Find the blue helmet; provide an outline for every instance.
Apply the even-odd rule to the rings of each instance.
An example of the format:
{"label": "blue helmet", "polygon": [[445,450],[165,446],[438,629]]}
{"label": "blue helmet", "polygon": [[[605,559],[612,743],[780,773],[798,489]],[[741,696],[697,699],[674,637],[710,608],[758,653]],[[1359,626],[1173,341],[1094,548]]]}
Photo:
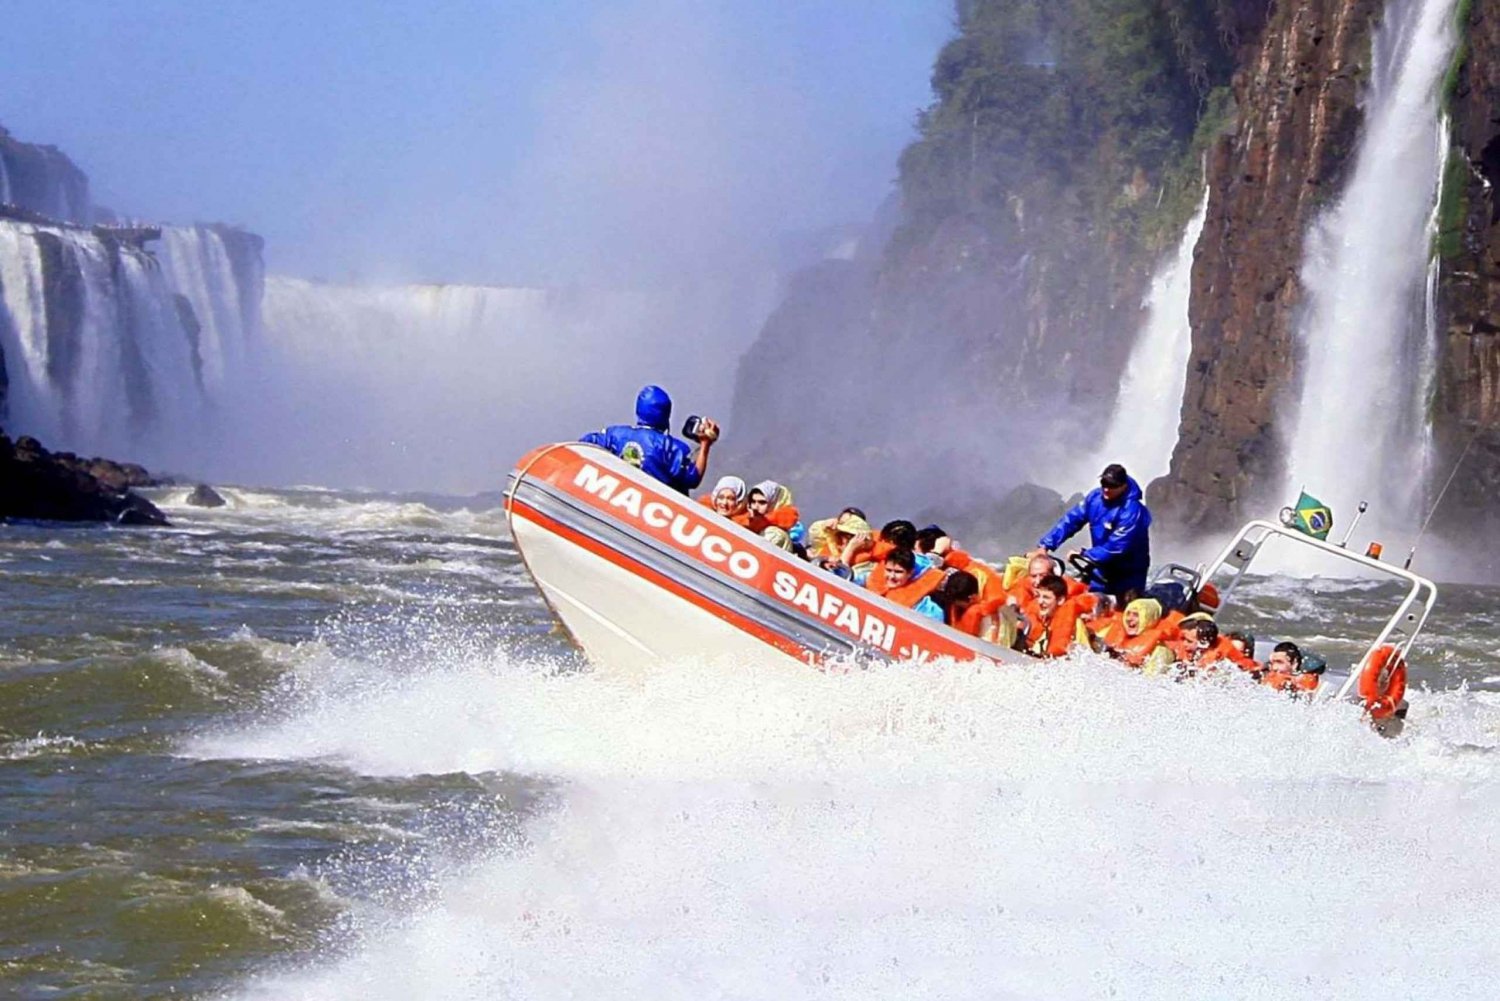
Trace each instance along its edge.
{"label": "blue helmet", "polygon": [[666,431],[670,425],[672,401],[666,391],[656,385],[646,385],[638,394],[635,407],[636,418],[639,423],[655,430]]}

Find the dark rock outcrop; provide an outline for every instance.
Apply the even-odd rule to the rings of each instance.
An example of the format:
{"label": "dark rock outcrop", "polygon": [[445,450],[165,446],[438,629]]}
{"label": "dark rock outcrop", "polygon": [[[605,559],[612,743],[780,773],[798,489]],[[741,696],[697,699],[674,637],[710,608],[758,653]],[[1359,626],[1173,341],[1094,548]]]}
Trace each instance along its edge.
{"label": "dark rock outcrop", "polygon": [[1038,538],[1059,519],[1071,503],[1054,490],[1031,483],[1024,483],[996,497],[980,492],[945,500],[944,506],[921,511],[912,519],[919,525],[938,523],[963,545],[972,544],[982,548],[985,556],[994,557],[1023,553],[1035,546]]}
{"label": "dark rock outcrop", "polygon": [[1235,76],[1233,90],[1239,113],[1236,128],[1213,147],[1208,166],[1209,206],[1194,265],[1191,302],[1192,344],[1179,439],[1168,475],[1149,486],[1150,504],[1186,530],[1212,531],[1227,528],[1263,499],[1256,494],[1277,481],[1284,461],[1274,417],[1293,389],[1294,314],[1302,296],[1298,273],[1306,232],[1317,211],[1336,197],[1353,149],[1361,117],[1358,102],[1361,80],[1368,71],[1370,36],[1379,0],[1303,0],[1275,5],[1250,62]]}
{"label": "dark rock outcrop", "polygon": [[213,488],[206,484],[198,484],[186,499],[185,503],[191,506],[207,508],[217,508],[226,506],[227,501]]}
{"label": "dark rock outcrop", "polygon": [[155,482],[142,467],[98,458],[84,459],[70,453],[51,454],[33,438],[22,437],[14,441],[0,434],[0,519],[11,518],[64,521],[95,521],[131,525],[165,526],[169,524],[163,513],[150,502],[130,491],[130,486],[143,486]]}
{"label": "dark rock outcrop", "polygon": [[1440,215],[1440,265],[1441,337],[1432,417],[1436,452],[1433,489],[1439,489],[1449,472],[1456,468],[1452,488],[1435,513],[1435,525],[1470,538],[1500,538],[1500,358],[1500,200],[1495,187],[1500,184],[1500,11],[1493,5],[1474,3],[1461,27],[1465,37],[1456,63],[1449,103],[1453,143],[1445,175]]}

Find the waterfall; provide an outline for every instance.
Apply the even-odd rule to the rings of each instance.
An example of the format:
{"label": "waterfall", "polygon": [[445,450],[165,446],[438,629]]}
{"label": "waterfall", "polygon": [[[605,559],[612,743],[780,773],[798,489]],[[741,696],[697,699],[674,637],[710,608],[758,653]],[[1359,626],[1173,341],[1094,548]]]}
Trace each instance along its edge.
{"label": "waterfall", "polygon": [[196,391],[191,350],[171,290],[154,258],[137,248],[81,229],[0,222],[0,349],[7,361],[8,388],[7,425],[16,434],[34,434],[53,446],[81,452],[149,457],[168,455],[173,437],[189,434],[198,425],[201,401]]}
{"label": "waterfall", "polygon": [[1287,441],[1289,479],[1282,490],[1285,504],[1303,487],[1349,518],[1360,499],[1370,499],[1376,525],[1405,525],[1412,520],[1421,496],[1420,468],[1427,420],[1423,404],[1434,345],[1423,294],[1430,272],[1431,236],[1446,128],[1440,113],[1440,84],[1456,43],[1455,0],[1394,0],[1376,33],[1364,125],[1351,178],[1339,202],[1312,226],[1301,276],[1308,300],[1298,330],[1305,354],[1300,397]]}
{"label": "waterfall", "polygon": [[1437,365],[1440,341],[1439,318],[1439,298],[1441,271],[1441,258],[1436,246],[1441,222],[1442,185],[1447,175],[1448,160],[1451,153],[1449,117],[1443,114],[1438,131],[1438,167],[1439,189],[1428,220],[1427,229],[1429,256],[1424,283],[1423,306],[1423,339],[1419,349],[1419,364],[1413,411],[1417,418],[1418,434],[1413,462],[1418,474],[1419,499],[1425,512],[1433,482],[1435,450],[1431,412],[1437,388]]}
{"label": "waterfall", "polygon": [[264,274],[257,241],[252,248],[239,245],[250,235],[218,226],[195,225],[188,227],[164,227],[157,254],[170,286],[190,303],[197,330],[191,330],[198,348],[200,378],[205,391],[212,395],[223,394],[227,381],[245,370],[259,333]]}
{"label": "waterfall", "polygon": [[1209,192],[1205,191],[1202,200],[1185,229],[1176,251],[1158,268],[1145,301],[1148,320],[1134,343],[1123,377],[1115,409],[1101,446],[1061,490],[1066,493],[1094,480],[1105,464],[1120,462],[1142,486],[1167,472],[1178,435],[1191,343],[1189,310],[1194,252],[1205,223]]}
{"label": "waterfall", "polygon": [[8,168],[4,149],[0,147],[0,205],[11,204],[13,200]]}

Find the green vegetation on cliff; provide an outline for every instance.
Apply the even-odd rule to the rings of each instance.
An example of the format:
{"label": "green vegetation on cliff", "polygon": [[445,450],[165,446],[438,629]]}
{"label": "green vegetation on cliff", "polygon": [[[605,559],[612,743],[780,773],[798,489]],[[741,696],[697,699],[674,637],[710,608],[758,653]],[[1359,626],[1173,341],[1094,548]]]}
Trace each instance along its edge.
{"label": "green vegetation on cliff", "polygon": [[1157,250],[1176,236],[1197,198],[1201,150],[1233,114],[1227,90],[1239,2],[1226,0],[960,0],[957,36],[940,52],[933,74],[935,101],[919,118],[920,137],[901,156],[900,176],[908,216],[898,243],[921,243],[948,218],[961,215],[979,223],[997,240],[1021,236],[1034,209],[1046,218],[1064,212],[1073,228],[1096,231],[1106,240],[1135,239]]}

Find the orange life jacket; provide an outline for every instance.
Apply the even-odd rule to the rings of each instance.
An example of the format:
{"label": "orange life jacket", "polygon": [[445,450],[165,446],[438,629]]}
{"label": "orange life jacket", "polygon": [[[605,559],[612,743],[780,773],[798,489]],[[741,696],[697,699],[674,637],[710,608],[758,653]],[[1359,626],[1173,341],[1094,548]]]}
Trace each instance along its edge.
{"label": "orange life jacket", "polygon": [[1220,635],[1214,645],[1201,651],[1194,646],[1190,646],[1187,637],[1179,631],[1179,637],[1169,645],[1178,661],[1191,666],[1207,667],[1219,663],[1228,662],[1242,670],[1252,672],[1261,670],[1260,665],[1241,651],[1225,635]]}
{"label": "orange life jacket", "polygon": [[1075,641],[1076,627],[1081,609],[1072,597],[1064,600],[1057,605],[1050,620],[1043,622],[1035,601],[1026,611],[1029,627],[1026,638],[1026,650],[1034,655],[1050,658],[1065,656]]}
{"label": "orange life jacket", "polygon": [[1112,620],[1098,636],[1107,647],[1116,652],[1125,663],[1133,667],[1141,667],[1158,647],[1167,645],[1163,638],[1163,624],[1160,620],[1154,625],[1143,630],[1135,636],[1131,636],[1126,632],[1122,616],[1116,618],[1112,616]]}
{"label": "orange life jacket", "polygon": [[770,510],[764,517],[768,525],[789,531],[800,521],[800,514],[797,507],[787,504]]}
{"label": "orange life jacket", "polygon": [[1315,673],[1267,670],[1260,678],[1261,683],[1280,691],[1287,691],[1294,694],[1302,692],[1311,692],[1317,688],[1320,682],[1320,675]]}
{"label": "orange life jacket", "polygon": [[980,636],[985,620],[997,615],[1004,602],[1003,598],[985,599],[981,597],[971,602],[967,608],[955,619],[951,612],[947,615],[948,624],[957,630],[971,636]]}
{"label": "orange life jacket", "polygon": [[979,586],[978,596],[981,601],[997,600],[1003,602],[1007,593],[1003,585],[1002,574],[998,569],[972,557],[969,553],[958,549],[951,549],[943,557],[944,565],[949,568],[966,571],[974,576]]}
{"label": "orange life jacket", "polygon": [[[891,601],[908,608],[912,608],[941,585],[946,575],[942,570],[934,568],[924,571],[900,586],[893,588],[885,588],[883,567],[871,573],[867,587]],[[878,589],[873,583],[878,576],[880,583]]]}

